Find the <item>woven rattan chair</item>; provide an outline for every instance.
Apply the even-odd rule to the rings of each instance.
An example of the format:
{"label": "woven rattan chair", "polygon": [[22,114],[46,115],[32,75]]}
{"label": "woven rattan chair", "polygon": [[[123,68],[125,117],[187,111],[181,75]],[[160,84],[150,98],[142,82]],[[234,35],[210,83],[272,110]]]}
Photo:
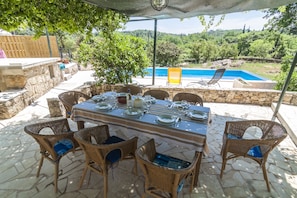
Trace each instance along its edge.
{"label": "woven rattan chair", "polygon": [[54,180],[55,192],[57,192],[59,165],[60,159],[68,153],[75,150],[79,145],[73,137],[73,133],[70,129],[67,118],[62,119],[40,122],[34,124],[26,125],[23,130],[28,134],[32,136],[36,141],[39,144],[40,148],[41,157],[37,173],[37,177],[39,177],[40,171],[43,164],[44,159],[48,159],[48,160],[55,165],[55,173]]}
{"label": "woven rattan chair", "polygon": [[169,98],[169,93],[163,90],[150,90],[146,91],[143,95],[145,96],[146,95],[150,95],[155,98],[161,100],[165,100],[163,99]]}
{"label": "woven rattan chair", "polygon": [[77,141],[83,150],[85,154],[85,166],[81,180],[79,186],[80,187],[82,186],[87,170],[89,169],[101,175],[103,175],[104,179],[104,197],[107,198],[108,186],[108,170],[112,165],[112,164],[122,160],[135,159],[134,166],[135,174],[137,174],[137,164],[135,156],[135,151],[137,148],[137,142],[138,138],[136,137],[128,140],[124,140],[116,136],[110,136],[109,131],[108,125],[101,125],[97,126],[83,129],[75,133],[74,137]]}
{"label": "woven rattan chair", "polygon": [[80,102],[90,99],[91,97],[81,92],[77,91],[66,91],[68,92],[64,92],[58,95],[59,100],[61,101],[66,110],[66,118],[69,118],[71,114],[72,108],[74,105],[79,103]]}
{"label": "woven rattan chair", "polygon": [[141,95],[142,91],[142,88],[140,86],[129,84],[125,85],[125,86],[120,88],[117,92],[118,92],[122,93],[120,92],[126,93],[130,92],[130,94],[135,95],[139,94],[140,93]]}
{"label": "woven rattan chair", "polygon": [[[269,154],[287,135],[286,129],[283,126],[276,122],[267,120],[250,120],[246,121],[230,121],[226,123],[225,129],[223,137],[223,144],[221,152],[222,158],[223,159],[220,177],[222,178],[226,163],[227,160],[238,157],[246,157],[251,159],[257,162],[261,166],[268,191],[270,191],[269,183],[268,179],[265,165],[267,158]],[[250,135],[261,133],[259,138],[254,137]],[[254,134],[250,134],[251,131]]]}
{"label": "woven rattan chair", "polygon": [[174,94],[173,101],[180,101],[184,100],[195,105],[198,105],[203,106],[203,101],[201,97],[195,94],[189,93],[177,93],[175,96]]}
{"label": "woven rattan chair", "polygon": [[[156,197],[171,197],[176,198],[181,190],[187,177],[197,174],[196,170],[199,171],[199,167],[196,169],[200,162],[200,157],[201,153],[196,152],[193,161],[189,162],[158,153],[156,151],[154,139],[151,139],[136,150],[136,155],[137,161],[141,168],[144,174],[145,178],[145,189],[142,197],[145,197],[145,195],[150,195]],[[194,180],[192,177],[192,181],[190,187],[190,191],[192,191],[194,184]]]}

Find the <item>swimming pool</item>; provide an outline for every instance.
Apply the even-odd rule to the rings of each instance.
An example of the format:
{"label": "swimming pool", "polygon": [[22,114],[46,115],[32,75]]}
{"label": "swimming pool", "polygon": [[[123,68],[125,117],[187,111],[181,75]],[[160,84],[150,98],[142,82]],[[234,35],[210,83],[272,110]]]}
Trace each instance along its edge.
{"label": "swimming pool", "polygon": [[[224,80],[232,80],[240,78],[244,80],[252,80],[263,81],[268,80],[264,78],[256,75],[247,71],[241,70],[232,70],[226,69],[226,70],[222,78]],[[215,72],[215,69],[202,69],[186,68],[182,68],[182,78],[198,78],[211,79]],[[167,77],[167,67],[156,67],[155,73],[155,77]],[[149,73],[145,76],[152,76],[153,67],[150,67],[145,70]]]}

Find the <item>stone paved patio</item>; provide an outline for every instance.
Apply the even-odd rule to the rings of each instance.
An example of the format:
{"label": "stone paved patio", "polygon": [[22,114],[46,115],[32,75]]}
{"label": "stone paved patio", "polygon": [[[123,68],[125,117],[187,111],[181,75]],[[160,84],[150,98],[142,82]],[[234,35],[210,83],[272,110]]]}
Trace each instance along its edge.
{"label": "stone paved patio", "polygon": [[[261,169],[255,162],[245,159],[229,160],[221,180],[219,176],[222,161],[220,153],[225,122],[229,120],[254,119],[271,119],[273,113],[270,107],[264,107],[248,105],[239,105],[206,103],[203,105],[212,109],[212,123],[209,127],[207,140],[210,152],[208,156],[203,157],[199,177],[199,185],[191,193],[186,185],[179,197],[273,197],[296,197],[297,191],[297,150],[289,136],[271,152],[267,164],[268,175],[271,187],[271,192],[267,192]],[[82,188],[78,190],[78,185],[84,166],[84,154],[80,151],[69,154],[62,159],[60,165],[61,174],[58,183],[59,192],[54,194],[53,177],[54,166],[45,160],[39,178],[35,178],[40,157],[38,144],[23,131],[24,125],[45,119],[50,119],[45,98],[42,98],[32,105],[28,107],[12,119],[0,121],[0,165],[0,197],[17,198],[38,197],[103,197],[103,178],[99,175],[88,172]],[[137,176],[132,173],[133,161],[123,162],[109,172],[109,198],[139,198],[143,192],[144,178],[139,167]],[[158,138],[156,142],[158,151],[189,160],[193,155],[193,151],[187,149]],[[55,91],[64,91],[74,86],[70,81],[65,83],[66,87],[60,86]],[[139,136],[139,145],[148,140],[147,136]],[[127,131],[117,129],[116,133],[128,136]],[[76,129],[76,124],[70,121],[72,130]]]}
{"label": "stone paved patio", "polygon": [[[267,164],[268,175],[271,187],[271,193],[267,192],[265,183],[261,169],[257,164],[249,160],[244,159],[230,160],[228,163],[222,180],[219,177],[221,166],[221,158],[220,154],[223,130],[225,121],[229,120],[252,119],[269,119],[272,115],[272,110],[268,107],[263,107],[243,105],[209,104],[204,105],[211,107],[213,121],[209,128],[207,139],[210,151],[208,156],[203,157],[199,178],[199,186],[190,194],[186,185],[179,197],[295,197],[297,193],[297,154],[296,147],[288,136],[276,149],[272,151]],[[84,166],[84,154],[80,151],[69,154],[61,160],[60,168],[63,173],[59,178],[59,192],[55,195],[53,183],[53,165],[46,161],[43,166],[40,177],[36,178],[37,165],[40,158],[39,150],[38,146],[32,138],[23,132],[24,125],[30,122],[34,122],[41,119],[37,118],[29,121],[18,121],[12,125],[6,126],[1,129],[1,144],[0,155],[1,153],[0,194],[1,197],[103,197],[103,181],[101,176],[93,173],[88,173],[82,188],[78,190],[78,185]],[[137,177],[132,173],[133,161],[121,163],[109,172],[109,197],[139,197],[143,191],[144,178],[139,167]],[[158,145],[157,150],[175,156],[190,160],[193,152],[175,145],[169,144],[162,140],[157,140]],[[141,135],[139,145],[140,145],[149,138]],[[71,121],[72,130],[76,128],[76,124]]]}

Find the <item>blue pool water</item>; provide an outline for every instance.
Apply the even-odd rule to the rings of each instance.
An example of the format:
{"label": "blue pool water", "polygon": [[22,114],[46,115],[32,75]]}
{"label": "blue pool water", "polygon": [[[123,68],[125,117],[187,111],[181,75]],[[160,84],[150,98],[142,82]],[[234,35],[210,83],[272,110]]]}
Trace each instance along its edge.
{"label": "blue pool water", "polygon": [[[229,70],[227,68],[222,78],[223,79],[228,80],[232,80],[240,78],[244,80],[254,80],[263,81],[268,80],[264,78],[243,70]],[[200,78],[211,79],[215,72],[215,69],[200,69],[186,68],[182,68],[182,78]],[[167,77],[167,67],[156,67],[155,73],[155,77]],[[145,70],[149,73],[145,76],[152,76],[153,67],[150,67]]]}

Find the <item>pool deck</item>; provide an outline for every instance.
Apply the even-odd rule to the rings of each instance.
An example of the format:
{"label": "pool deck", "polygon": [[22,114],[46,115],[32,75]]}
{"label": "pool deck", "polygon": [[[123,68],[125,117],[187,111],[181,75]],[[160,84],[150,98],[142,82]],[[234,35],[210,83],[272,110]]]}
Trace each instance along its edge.
{"label": "pool deck", "polygon": [[[70,153],[62,159],[60,164],[59,193],[54,193],[53,180],[54,166],[45,160],[40,176],[36,178],[37,165],[40,157],[38,144],[31,137],[24,133],[23,129],[26,124],[40,121],[44,119],[50,119],[46,98],[55,96],[62,92],[76,88],[92,78],[89,71],[80,71],[70,79],[57,86],[12,118],[0,121],[0,132],[1,136],[0,143],[0,197],[12,198],[67,197],[79,197],[86,198],[103,196],[103,180],[101,175],[88,172],[82,188],[78,188],[79,181],[84,167],[84,155],[81,151]],[[220,180],[221,158],[220,153],[225,122],[230,120],[255,119],[271,119],[273,112],[271,107],[267,107],[251,105],[223,104],[217,103],[205,103],[205,106],[210,107],[212,112],[212,122],[209,127],[207,141],[210,151],[209,155],[203,157],[199,176],[199,185],[190,193],[187,183],[178,198],[201,197],[213,198],[226,197],[296,197],[297,191],[297,148],[289,136],[271,152],[266,165],[270,184],[271,192],[267,192],[261,169],[255,162],[242,158],[228,162],[223,178]],[[144,178],[141,170],[138,166],[138,176],[132,173],[133,162],[123,162],[109,172],[109,189],[108,198],[121,198],[126,197],[140,198],[143,191]],[[188,157],[191,153],[178,146],[157,139],[158,145],[157,150],[180,157]],[[280,112],[290,127],[296,128],[297,107],[281,105]],[[151,79],[134,79],[143,84],[151,84]],[[166,80],[156,79],[156,85],[166,85]],[[143,136],[139,136],[139,145],[149,138]],[[69,119],[72,129],[76,131],[76,124]],[[221,87],[228,86],[228,82],[220,81]]]}

